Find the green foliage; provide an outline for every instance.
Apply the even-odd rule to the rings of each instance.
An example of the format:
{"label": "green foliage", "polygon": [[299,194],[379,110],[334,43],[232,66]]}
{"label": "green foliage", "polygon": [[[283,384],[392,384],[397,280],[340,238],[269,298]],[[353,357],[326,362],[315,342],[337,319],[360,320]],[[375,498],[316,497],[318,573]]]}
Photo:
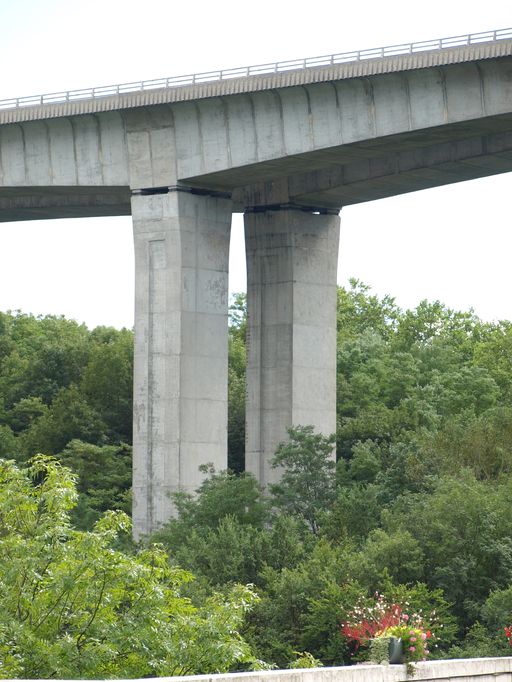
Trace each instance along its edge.
{"label": "green foliage", "polygon": [[330,513],[323,518],[321,528],[322,534],[337,542],[342,542],[349,538],[358,542],[362,542],[369,532],[380,525],[382,507],[378,498],[381,488],[372,484],[357,484],[338,487],[337,496]]}
{"label": "green foliage", "polygon": [[94,338],[101,337],[102,343],[92,345],[88,361],[81,379],[81,388],[88,403],[101,417],[106,426],[106,434],[110,440],[116,442],[121,441],[130,442],[132,431],[132,406],[133,398],[132,394],[133,376],[133,336],[131,332],[125,329],[118,331],[101,328],[94,331]]}
{"label": "green foliage", "polygon": [[338,288],[337,323],[339,341],[355,338],[370,330],[385,338],[392,334],[400,317],[401,312],[395,303],[393,298],[386,296],[381,300],[370,294],[370,287],[356,279],[350,279],[350,289]]}
{"label": "green foliage", "polygon": [[425,556],[424,569],[430,585],[443,589],[447,599],[454,603],[454,611],[460,618],[463,625],[468,626],[478,616],[480,608],[491,590],[508,585],[512,580],[512,518],[509,513],[510,503],[510,483],[487,483],[476,480],[468,471],[456,477],[441,478],[432,494],[422,494],[399,499],[385,515],[384,524],[388,530],[410,527],[411,519],[422,520],[415,523],[414,536]]}
{"label": "green foliage", "polygon": [[294,660],[289,663],[288,668],[293,669],[303,669],[314,668],[323,666],[322,662],[314,657],[311,653],[306,651],[304,652],[293,652],[297,656]]}
{"label": "green foliage", "polygon": [[508,626],[512,621],[512,584],[505,588],[496,590],[491,593],[484,604],[481,610],[482,620],[488,628],[489,632],[493,634],[501,634],[504,626]]}
{"label": "green foliage", "polygon": [[[237,579],[253,581],[262,597],[245,630],[258,655],[274,665],[289,665],[300,650],[329,665],[352,661],[349,645],[340,634],[341,622],[361,596],[378,590],[419,612],[438,615],[433,619],[436,638],[432,656],[494,654],[507,654],[497,623],[508,617],[508,591],[511,582],[512,534],[507,506],[512,480],[512,378],[509,348],[512,338],[511,323],[484,324],[472,313],[452,311],[438,302],[422,302],[415,310],[401,311],[391,297],[378,298],[363,284],[354,280],[348,288],[338,290],[337,407],[338,423],[336,476],[330,458],[332,443],[315,441],[314,428],[296,425],[273,461],[283,474],[280,483],[269,489],[273,511],[251,520],[236,510],[251,509],[241,498],[233,507],[225,501],[235,497],[228,486],[241,484],[216,475],[195,499],[177,500],[181,517],[162,532],[162,539],[171,550],[173,560],[197,572],[203,585],[223,586]],[[246,307],[244,297],[238,297],[232,306],[230,327],[229,430],[231,465],[240,472],[243,459]]]}
{"label": "green foliage", "polygon": [[118,445],[97,446],[77,440],[71,440],[58,457],[61,463],[73,470],[78,477],[77,484],[78,496],[77,505],[72,512],[72,521],[76,527],[84,530],[92,527],[104,512],[111,510],[121,510],[128,514],[131,512],[131,489],[132,447],[124,444]]}
{"label": "green foliage", "polygon": [[[339,587],[346,579],[343,551],[321,540],[315,544],[304,558],[294,566],[285,567],[280,570],[268,567],[262,574],[261,600],[252,613],[245,634],[261,658],[282,667],[292,660],[297,649],[310,651],[314,656],[329,664],[342,662],[344,647],[340,642],[337,626],[341,606],[348,600],[353,604],[354,595],[359,591],[349,584]],[[326,595],[328,595],[328,607],[326,611]],[[332,600],[333,593],[337,598]]]}
{"label": "green foliage", "polygon": [[[132,377],[133,335],[131,331],[100,327],[92,331],[75,322],[54,316],[36,317],[19,313],[0,313],[0,456],[11,458],[23,463],[40,451],[55,455],[63,452],[66,463],[80,474],[80,499],[72,517],[80,528],[90,528],[102,511],[113,508],[128,511],[131,459],[124,443],[130,444],[132,435]],[[82,441],[82,446],[71,445],[73,441]],[[126,457],[114,456],[125,451]],[[87,464],[84,458],[86,449],[88,453]]]}
{"label": "green foliage", "polygon": [[229,332],[228,367],[228,467],[239,474],[245,467],[245,406],[246,346],[247,308],[246,294],[236,292],[229,307]]}
{"label": "green foliage", "polygon": [[7,425],[0,425],[0,457],[4,458],[9,456],[11,457],[15,455],[17,448],[16,440],[13,432],[11,428]]}
{"label": "green foliage", "polygon": [[229,339],[228,374],[228,467],[239,474],[244,470],[245,464],[245,401],[246,383],[245,370],[246,356],[245,341],[230,333]]}
{"label": "green foliage", "polygon": [[272,461],[272,468],[282,468],[280,482],[269,486],[274,505],[285,512],[302,518],[314,534],[318,532],[320,515],[331,506],[335,498],[335,462],[332,456],[335,442],[335,435],[327,437],[320,434],[315,434],[312,426],[298,426],[288,429],[289,441],[280,444]]}
{"label": "green foliage", "polygon": [[77,438],[97,444],[131,441],[132,378],[133,335],[130,331],[101,327],[91,331],[76,322],[53,316],[36,317],[19,313],[0,313],[0,426],[9,426],[19,439],[16,449],[25,459],[40,451],[55,453],[64,448],[69,440]]}
{"label": "green foliage", "polygon": [[77,498],[73,475],[50,458],[38,456],[23,470],[17,469],[12,462],[0,461],[0,583],[0,650],[2,654],[0,677],[83,679],[146,677],[153,676],[224,672],[236,666],[254,663],[249,647],[237,632],[246,613],[256,601],[251,589],[237,585],[225,596],[214,594],[197,607],[179,593],[191,575],[169,565],[166,554],[156,546],[142,550],[136,555],[127,555],[112,548],[119,534],[130,529],[129,519],[123,512],[110,512],[103,516],[89,532],[72,530],[69,514]]}
{"label": "green foliage", "polygon": [[[253,582],[261,598],[245,625],[240,624],[259,658],[280,666],[319,661],[328,665],[352,662],[350,646],[341,634],[342,621],[360,599],[378,589],[397,603],[408,603],[416,612],[437,613],[435,656],[509,655],[503,627],[511,623],[512,531],[509,500],[512,483],[512,323],[483,324],[473,313],[455,312],[439,302],[423,302],[413,310],[401,311],[391,297],[375,297],[367,286],[355,280],[338,291],[337,404],[337,471],[332,458],[333,439],[315,434],[313,427],[295,425],[273,460],[283,478],[264,494],[252,477],[243,473],[245,432],[246,298],[238,293],[230,306],[228,414],[229,472],[211,472],[194,496],[179,494],[174,500],[178,515],[155,536],[170,553],[169,565],[162,555],[148,561],[171,574],[166,580],[176,600],[195,620],[182,623],[182,631],[214,660],[218,639],[208,639],[209,625],[222,631],[223,607],[239,589],[237,582]],[[56,548],[79,546],[80,533],[90,528],[96,538],[103,513],[112,508],[118,521],[130,505],[132,333],[101,327],[92,331],[62,318],[0,313],[0,455],[25,463],[35,452],[48,451],[76,472],[78,495],[61,535],[51,536]],[[6,611],[0,619],[0,659],[13,675],[28,676],[11,644],[16,639]],[[67,644],[57,631],[47,633],[55,675],[71,676]],[[102,649],[98,642],[83,649],[80,666],[88,674],[86,651],[102,666],[101,676],[115,676],[116,654]],[[137,645],[122,675],[153,675],[169,652],[162,652],[157,636],[154,663],[141,665]],[[122,533],[102,546],[105,552],[117,552],[124,542]],[[194,649],[183,665],[180,670],[201,669]],[[120,567],[143,576],[145,568],[130,568],[121,554]],[[151,642],[146,620],[140,620],[141,637]],[[178,565],[193,572],[198,578],[189,583]],[[42,645],[34,634],[34,656]],[[50,578],[38,565],[43,585]],[[210,599],[213,588],[225,595]],[[34,489],[45,479],[37,473]],[[147,564],[140,554],[130,559]]]}
{"label": "green foliage", "polygon": [[436,658],[446,656],[446,652],[456,639],[458,635],[458,623],[452,611],[452,606],[445,598],[442,590],[430,588],[426,583],[418,582],[413,585],[396,584],[389,580],[383,587],[384,592],[391,601],[404,605],[410,613],[418,615],[419,619],[424,621],[434,637],[430,643],[431,648],[430,657]]}
{"label": "green foliage", "polygon": [[243,524],[250,524],[260,528],[267,521],[269,512],[268,505],[262,494],[261,488],[254,477],[248,473],[238,475],[229,471],[217,472],[211,467],[202,467],[209,475],[204,478],[195,496],[184,493],[177,493],[173,498],[180,518],[171,520],[168,527],[170,531],[179,532],[185,535],[193,528],[213,528],[217,526],[220,520],[227,516],[231,516]]}
{"label": "green foliage", "polygon": [[478,658],[485,657],[510,656],[510,647],[503,636],[500,638],[498,634],[491,635],[485,626],[476,621],[471,627],[462,640],[457,644],[450,648],[447,654],[447,658]]}
{"label": "green foliage", "polygon": [[381,590],[389,578],[396,583],[413,584],[423,579],[425,558],[418,542],[415,538],[415,523],[421,523],[421,518],[415,518],[408,529],[398,529],[391,534],[380,528],[376,528],[369,533],[359,553],[353,557],[350,563],[350,573],[371,592]]}
{"label": "green foliage", "polygon": [[24,452],[26,456],[39,451],[56,454],[65,448],[71,440],[76,439],[95,444],[101,444],[104,440],[106,426],[96,411],[89,405],[76,386],[72,385],[57,392],[50,409],[32,423],[29,429],[20,436],[20,441]]}

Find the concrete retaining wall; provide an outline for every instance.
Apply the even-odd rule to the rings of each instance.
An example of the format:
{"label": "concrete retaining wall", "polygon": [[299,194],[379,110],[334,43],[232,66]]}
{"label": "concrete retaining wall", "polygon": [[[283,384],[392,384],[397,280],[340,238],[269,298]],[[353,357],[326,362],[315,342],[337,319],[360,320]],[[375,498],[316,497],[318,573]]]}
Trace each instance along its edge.
{"label": "concrete retaining wall", "polygon": [[[512,657],[497,658],[457,659],[427,662],[416,664],[416,672],[413,678],[407,678],[405,665],[364,665],[296,670],[284,670],[227,674],[178,677],[166,677],[158,678],[158,682],[193,682],[387,682],[455,680],[459,682],[512,682]],[[146,680],[132,680],[129,682],[149,682]],[[11,682],[30,682],[15,680]]]}
{"label": "concrete retaining wall", "polygon": [[[187,682],[381,682],[401,682],[412,678],[407,678],[405,665],[356,665],[354,666],[308,669],[302,670],[284,670],[209,676],[204,675],[187,677]],[[456,680],[460,682],[512,682],[512,657],[505,658],[489,658],[434,661],[417,664],[413,681],[448,680]],[[177,677],[161,679],[170,681],[181,680]]]}

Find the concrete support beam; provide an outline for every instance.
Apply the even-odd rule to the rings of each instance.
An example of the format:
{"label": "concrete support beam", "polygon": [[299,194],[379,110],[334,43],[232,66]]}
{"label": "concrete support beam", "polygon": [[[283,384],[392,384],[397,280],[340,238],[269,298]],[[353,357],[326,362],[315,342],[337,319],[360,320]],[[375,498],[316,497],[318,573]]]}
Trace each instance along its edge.
{"label": "concrete support beam", "polygon": [[193,492],[203,479],[197,467],[210,461],[219,470],[227,467],[227,331],[229,242],[231,222],[231,202],[227,199],[195,195],[182,191],[172,191],[166,194],[136,195],[131,198],[135,246],[135,323],[133,520],[135,537],[146,535],[168,520],[173,515],[172,493],[179,491]]}
{"label": "concrete support beam", "polygon": [[246,468],[265,486],[278,480],[280,473],[268,465],[279,443],[287,437],[286,430],[291,425],[314,425],[316,430],[328,435],[336,431],[336,279],[340,221],[338,215],[308,213],[292,208],[245,213],[246,249],[247,253],[248,345],[246,428]]}

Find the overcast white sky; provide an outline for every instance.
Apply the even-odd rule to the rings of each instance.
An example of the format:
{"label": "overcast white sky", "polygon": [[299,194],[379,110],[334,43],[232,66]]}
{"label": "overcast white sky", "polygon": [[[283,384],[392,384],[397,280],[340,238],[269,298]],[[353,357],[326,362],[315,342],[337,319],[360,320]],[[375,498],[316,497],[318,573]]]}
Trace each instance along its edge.
{"label": "overcast white sky", "polygon": [[[399,0],[355,2],[260,0],[253,3],[228,0],[183,2],[175,0],[0,0],[0,98],[160,77],[449,36],[512,26],[510,0],[431,0],[422,3]],[[458,309],[474,308],[483,319],[512,318],[511,269],[512,223],[511,217],[512,173],[347,208],[343,210],[338,281],[343,284],[352,276],[369,283],[377,294],[391,293],[403,307],[415,306],[422,298],[439,299]],[[93,325],[133,326],[133,260],[130,218],[112,218],[26,222],[0,224],[0,310],[20,309],[24,312],[62,314]],[[237,292],[245,288],[242,219],[234,216],[230,289]]]}

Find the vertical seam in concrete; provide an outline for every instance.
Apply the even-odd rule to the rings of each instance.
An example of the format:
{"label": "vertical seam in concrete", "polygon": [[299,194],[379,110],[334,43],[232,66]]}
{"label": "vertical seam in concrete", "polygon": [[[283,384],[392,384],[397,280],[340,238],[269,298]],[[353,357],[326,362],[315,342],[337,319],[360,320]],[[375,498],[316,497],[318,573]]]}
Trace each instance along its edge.
{"label": "vertical seam in concrete", "polygon": [[226,134],[226,149],[228,165],[230,168],[232,165],[231,143],[230,136],[229,120],[228,107],[224,97],[220,97],[221,104],[223,109],[223,115]]}
{"label": "vertical seam in concrete", "polygon": [[485,94],[485,83],[481,67],[478,63],[474,63],[478,74],[479,81],[479,85],[481,102],[481,107],[482,115],[484,116],[486,115]]}
{"label": "vertical seam in concrete", "polygon": [[333,89],[335,95],[335,99],[337,115],[339,127],[339,131],[340,143],[341,145],[343,142],[343,129],[341,109],[340,104],[339,97],[339,93],[335,83],[331,82],[330,84]]}
{"label": "vertical seam in concrete", "polygon": [[196,111],[197,120],[198,136],[198,146],[200,150],[201,156],[201,171],[204,171],[205,167],[205,163],[204,140],[202,126],[201,118],[201,114],[200,107],[198,102],[194,102],[194,107]]}
{"label": "vertical seam in concrete", "polygon": [[274,90],[273,93],[278,103],[279,115],[280,130],[281,140],[281,155],[287,155],[286,144],[285,131],[285,127],[283,109],[282,98],[281,98],[278,90]]}
{"label": "vertical seam in concrete", "polygon": [[129,160],[128,139],[125,116],[123,116],[123,111],[117,113],[120,114],[120,118],[122,131],[123,151],[124,160],[126,172],[127,183],[130,184],[130,164]]}
{"label": "vertical seam in concrete", "polygon": [[75,170],[75,181],[77,185],[79,184],[78,177],[78,164],[76,144],[76,131],[73,122],[73,117],[67,119],[70,125],[72,134],[73,146],[73,155]]}
{"label": "vertical seam in concrete", "polygon": [[446,78],[445,74],[444,69],[440,68],[439,71],[441,83],[442,92],[443,96],[443,119],[446,124],[449,118],[448,109],[448,99],[446,82]]}
{"label": "vertical seam in concrete", "polygon": [[148,281],[148,359],[147,374],[148,378],[147,385],[147,413],[148,417],[147,434],[147,464],[146,468],[147,482],[147,509],[148,529],[155,529],[153,489],[154,429],[153,397],[155,383],[154,368],[154,331],[155,323],[154,318],[155,288],[155,262],[158,249],[165,245],[165,239],[149,240],[148,245],[149,283]]}
{"label": "vertical seam in concrete", "polygon": [[153,153],[151,141],[151,129],[146,129],[145,131],[148,151],[149,161],[151,172],[151,183],[153,187],[155,184],[154,170]]}
{"label": "vertical seam in concrete", "polygon": [[407,105],[408,121],[408,129],[411,130],[413,129],[412,115],[411,98],[410,94],[409,81],[406,73],[402,75],[402,80],[406,98]]}
{"label": "vertical seam in concrete", "polygon": [[146,471],[147,493],[146,501],[147,505],[147,528],[153,528],[153,508],[152,504],[153,494],[153,433],[154,421],[152,396],[154,383],[154,378],[153,347],[154,343],[153,332],[154,274],[153,249],[154,241],[148,241],[148,248],[149,279],[148,286],[148,339],[147,374],[148,378],[147,385],[147,449]]}
{"label": "vertical seam in concrete", "polygon": [[26,150],[26,146],[25,133],[23,125],[19,125],[20,129],[22,143],[23,153],[23,158],[24,178],[24,182],[28,184],[27,173],[27,163],[26,159],[27,157]]}
{"label": "vertical seam in concrete", "polygon": [[94,118],[96,122],[97,130],[98,152],[98,157],[100,165],[100,173],[101,179],[103,184],[105,184],[104,169],[105,161],[104,163],[103,146],[103,142],[101,129],[100,118],[99,116],[95,116]]}
{"label": "vertical seam in concrete", "polygon": [[259,147],[258,134],[255,115],[254,102],[252,96],[248,94],[248,99],[250,104],[252,123],[254,133],[255,149],[255,154],[254,154],[256,161],[259,161],[259,156],[258,151]]}
{"label": "vertical seam in concrete", "polygon": [[367,89],[368,107],[370,117],[373,136],[376,137],[378,136],[377,131],[376,114],[376,110],[374,94],[373,84],[370,78],[365,78],[363,79],[366,84]]}
{"label": "vertical seam in concrete", "polygon": [[50,183],[53,185],[55,181],[53,165],[52,154],[51,139],[49,126],[47,120],[43,121],[46,134],[47,143],[48,151],[49,167],[49,171]]}
{"label": "vertical seam in concrete", "polygon": [[306,85],[301,86],[304,91],[306,95],[307,102],[308,108],[308,121],[309,131],[311,143],[310,149],[315,149],[315,142],[313,120],[310,94]]}

